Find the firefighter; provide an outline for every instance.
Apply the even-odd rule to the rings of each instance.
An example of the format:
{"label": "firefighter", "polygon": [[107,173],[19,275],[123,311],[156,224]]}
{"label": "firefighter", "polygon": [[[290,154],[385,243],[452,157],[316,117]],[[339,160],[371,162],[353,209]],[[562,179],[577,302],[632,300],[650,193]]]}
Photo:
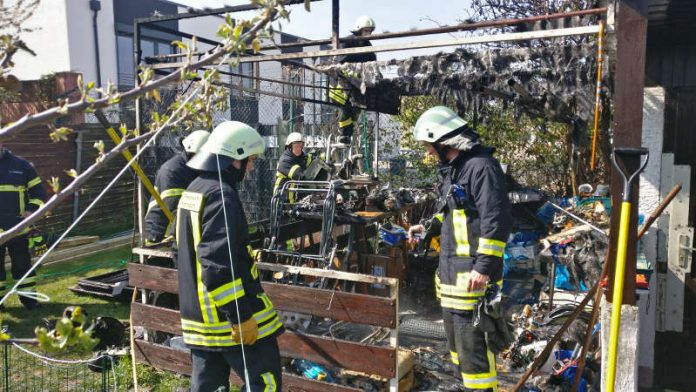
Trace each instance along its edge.
{"label": "firefighter", "polygon": [[[303,178],[304,172],[312,161],[312,157],[304,152],[304,140],[303,135],[298,132],[293,132],[288,135],[285,144],[285,149],[278,162],[276,177],[273,193],[275,194],[288,180],[299,180]],[[292,204],[295,200],[295,196],[293,192],[288,192],[288,199]]]}
{"label": "firefighter", "polygon": [[[497,391],[497,376],[494,356],[489,347],[486,334],[474,324],[474,313],[486,290],[502,286],[504,247],[511,228],[511,218],[503,171],[499,163],[492,155],[494,149],[481,144],[477,134],[467,126],[467,122],[445,106],[438,106],[428,110],[419,117],[414,129],[415,139],[424,143],[429,154],[439,159],[441,176],[439,212],[431,219],[430,232],[440,235],[439,267],[435,277],[436,290],[443,312],[443,318],[452,361],[460,369],[465,391]],[[423,225],[414,225],[409,230],[409,237],[426,230]]]}
{"label": "firefighter", "polygon": [[[333,101],[340,105],[338,125],[341,135],[338,139],[339,143],[350,144],[354,128],[354,123],[357,111],[351,103],[349,94],[350,88],[348,84],[339,80],[330,87],[329,94],[329,98]],[[354,26],[351,30],[352,35],[348,38],[365,37],[369,37],[373,32],[375,28],[375,22],[370,16],[360,16],[356,21]],[[336,59],[338,63],[361,63],[365,62],[376,61],[376,55],[373,53],[358,53],[341,56]],[[353,39],[345,42],[340,46],[345,49],[348,48],[371,46],[370,41],[366,39],[358,40]],[[352,75],[344,72],[345,77],[356,77],[359,75]]]}
{"label": "firefighter", "polygon": [[250,252],[247,220],[237,190],[239,183],[254,167],[254,159],[264,154],[265,142],[255,129],[241,122],[227,121],[217,126],[201,149],[186,165],[199,172],[199,176],[193,180],[181,197],[177,212],[177,228],[179,296],[183,341],[192,351],[192,391],[228,391],[229,376],[232,369],[249,384],[251,391],[281,391],[281,373],[280,356],[276,336],[283,332],[283,325],[261,286],[258,271]]}
{"label": "firefighter", "polygon": [[[45,187],[32,164],[19,156],[14,155],[0,143],[0,231],[8,230],[20,222],[43,205],[47,195]],[[11,276],[16,280],[22,277],[31,267],[31,257],[29,251],[29,241],[28,234],[32,228],[28,228],[19,235],[0,246],[0,258],[3,262],[0,272],[0,296],[4,295],[7,288],[4,262],[6,249],[8,250],[11,260]],[[25,292],[34,292],[36,277],[35,271],[31,274],[18,289]],[[19,299],[26,309],[33,309],[40,306],[36,299],[19,294]]]}
{"label": "firefighter", "polygon": [[[209,137],[210,132],[197,129],[181,140],[182,152],[175,155],[163,164],[157,172],[155,180],[155,187],[171,212],[175,215],[180,196],[198,174],[186,165],[189,159],[196,153]],[[145,217],[145,228],[147,245],[162,242],[167,236],[172,234],[172,224],[153,198],[148,205],[148,210]]]}

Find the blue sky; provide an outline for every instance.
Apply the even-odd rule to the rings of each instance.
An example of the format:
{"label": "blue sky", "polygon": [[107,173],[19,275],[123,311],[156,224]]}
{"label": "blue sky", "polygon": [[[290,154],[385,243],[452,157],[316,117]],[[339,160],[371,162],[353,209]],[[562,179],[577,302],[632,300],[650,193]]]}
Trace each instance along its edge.
{"label": "blue sky", "polygon": [[[400,31],[435,27],[439,25],[450,25],[459,23],[457,19],[464,19],[468,17],[467,8],[470,0],[343,0],[340,4],[341,17],[340,24],[341,36],[349,34],[349,29],[357,17],[364,14],[372,16],[377,25],[376,33]],[[305,12],[303,5],[291,6],[290,22],[283,21],[280,27],[284,32],[311,39],[329,38],[331,33],[331,1],[325,0],[311,3],[311,13]],[[222,6],[245,4],[249,1],[231,0],[170,0],[178,3],[198,8],[207,7],[213,8]],[[404,57],[405,54],[393,52],[378,54],[378,59],[383,60],[394,57]],[[408,41],[428,39],[424,37],[415,37]],[[431,36],[429,39],[437,39],[439,36]],[[411,51],[408,55],[415,55],[416,51]],[[388,43],[392,40],[385,40],[379,42]],[[417,51],[419,55],[424,51]]]}

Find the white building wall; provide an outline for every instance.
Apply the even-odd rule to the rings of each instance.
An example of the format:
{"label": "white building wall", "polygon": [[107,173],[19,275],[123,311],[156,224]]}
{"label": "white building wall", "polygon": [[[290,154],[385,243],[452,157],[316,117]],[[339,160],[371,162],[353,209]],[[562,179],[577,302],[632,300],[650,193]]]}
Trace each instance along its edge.
{"label": "white building wall", "polygon": [[[46,74],[71,70],[68,36],[67,37],[68,22],[66,14],[66,0],[43,0],[39,4],[33,15],[22,24],[24,28],[33,29],[33,31],[22,33],[21,38],[31,50],[35,51],[36,57],[19,50],[13,57],[14,67],[11,73],[21,80],[35,80]],[[9,6],[13,1],[11,0],[5,4]]]}
{"label": "white building wall", "polygon": [[[97,72],[93,25],[93,12],[90,8],[88,0],[68,0],[66,4],[67,16],[67,35],[69,42],[70,70],[82,73],[84,82],[97,81]],[[107,81],[117,82],[117,66],[115,30],[113,8],[113,0],[101,0],[101,9],[97,15],[101,77],[102,85],[106,85]]]}
{"label": "white building wall", "polygon": [[[665,92],[662,87],[644,89],[643,114],[642,146],[649,149],[649,160],[645,169],[640,176],[640,188],[639,213],[647,218],[656,208],[660,201],[661,169],[664,127]],[[640,330],[638,347],[639,384],[643,386],[652,386],[652,371],[654,367],[654,346],[656,325],[657,287],[656,282],[657,274],[653,274],[648,293],[641,294],[638,302]],[[655,266],[657,261],[657,225],[655,224],[644,236],[641,241],[641,250],[647,259]]]}

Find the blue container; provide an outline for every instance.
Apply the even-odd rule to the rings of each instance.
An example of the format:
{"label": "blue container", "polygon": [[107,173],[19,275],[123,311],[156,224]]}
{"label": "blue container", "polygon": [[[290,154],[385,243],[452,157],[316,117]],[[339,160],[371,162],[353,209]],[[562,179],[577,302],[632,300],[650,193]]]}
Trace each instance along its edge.
{"label": "blue container", "polygon": [[[566,368],[560,375],[563,379],[563,380],[571,385],[574,382],[574,378],[577,371],[577,365],[571,365]],[[554,353],[555,359],[561,361],[568,360],[572,357],[573,351],[569,350],[559,350]],[[580,382],[578,386],[578,392],[587,392],[587,383],[584,377],[581,377]]]}
{"label": "blue container", "polygon": [[296,359],[292,361],[292,364],[299,373],[300,373],[305,377],[309,379],[330,382],[335,382],[331,375],[329,371],[320,365],[308,360],[300,359]]}
{"label": "blue container", "polygon": [[381,240],[388,245],[393,246],[397,245],[406,238],[406,231],[401,227],[396,225],[392,225],[388,226],[386,225],[380,227],[379,235]]}

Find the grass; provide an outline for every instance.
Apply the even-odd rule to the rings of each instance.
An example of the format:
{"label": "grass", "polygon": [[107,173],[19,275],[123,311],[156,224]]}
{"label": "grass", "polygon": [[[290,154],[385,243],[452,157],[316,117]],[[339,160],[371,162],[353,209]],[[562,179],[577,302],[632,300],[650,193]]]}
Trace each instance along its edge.
{"label": "grass", "polygon": [[[59,317],[67,306],[78,305],[85,309],[91,318],[98,316],[111,316],[124,322],[128,322],[130,306],[126,303],[107,300],[89,296],[78,295],[69,290],[81,278],[98,275],[123,267],[119,262],[130,260],[131,254],[129,246],[118,250],[108,251],[71,261],[39,268],[38,273],[42,277],[37,284],[36,291],[50,296],[50,301],[38,309],[30,311],[24,309],[15,294],[6,301],[4,310],[0,312],[2,323],[13,337],[22,338],[33,338],[35,327],[44,324],[43,319],[51,316]],[[160,371],[145,365],[137,364],[138,390],[156,392],[169,392],[182,388],[186,389],[190,386],[189,378],[171,373]],[[119,391],[126,391],[133,388],[132,366],[129,356],[120,359],[114,369]]]}

